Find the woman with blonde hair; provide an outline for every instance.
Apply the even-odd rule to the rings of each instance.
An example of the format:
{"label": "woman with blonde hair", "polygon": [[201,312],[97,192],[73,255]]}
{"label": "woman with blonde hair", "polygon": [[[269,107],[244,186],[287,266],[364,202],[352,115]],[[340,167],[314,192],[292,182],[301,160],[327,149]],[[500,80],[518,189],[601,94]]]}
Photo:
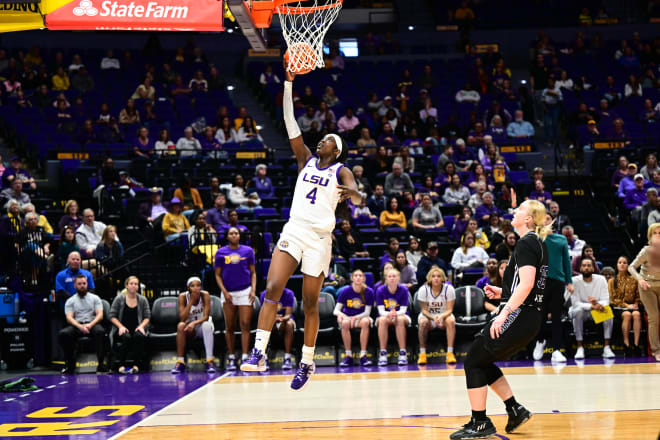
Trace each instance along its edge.
{"label": "woman with blonde hair", "polygon": [[111,270],[120,265],[124,255],[124,249],[122,244],[117,238],[116,227],[112,225],[107,225],[103,232],[101,240],[97,246],[95,254],[97,261],[107,269]]}
{"label": "woman with blonde hair", "polygon": [[366,279],[364,274],[360,269],[356,269],[351,276],[352,283],[340,290],[335,309],[333,313],[337,318],[338,323],[340,327],[345,350],[345,355],[339,367],[348,367],[353,365],[353,357],[351,347],[351,329],[356,328],[360,328],[360,366],[370,366],[372,363],[367,356],[367,347],[369,339],[370,328],[373,324],[373,320],[370,316],[373,305],[375,301],[374,291],[364,283]]}
{"label": "woman with blonde hair", "polygon": [[[110,310],[110,320],[114,326],[111,333],[116,357],[120,365],[118,370],[119,374],[135,374],[139,372],[140,368],[144,368],[145,352],[145,344],[147,337],[147,329],[150,321],[151,313],[148,301],[144,296],[139,294],[140,283],[138,278],[130,275],[125,281],[125,293],[115,297]],[[133,360],[133,366],[129,369],[126,363],[127,359]]]}
{"label": "woman with blonde hair", "polygon": [[398,365],[408,365],[406,346],[407,328],[411,322],[407,309],[409,305],[409,291],[404,285],[400,284],[400,274],[398,270],[391,269],[385,273],[385,283],[376,289],[376,302],[379,316],[376,321],[376,326],[378,329],[378,335],[380,347],[378,362],[378,366],[386,366],[388,362],[387,357],[387,345],[390,327],[394,327],[399,348]]}
{"label": "woman with blonde hair", "polygon": [[79,207],[76,201],[72,199],[67,201],[64,207],[64,214],[61,218],[58,225],[58,229],[61,230],[67,225],[72,226],[74,230],[78,228],[82,223],[82,216],[79,215]]}
{"label": "woman with blonde hair", "polygon": [[505,429],[508,434],[514,432],[531,417],[531,413],[515,400],[511,387],[495,362],[509,359],[512,355],[525,348],[529,342],[535,338],[542,323],[541,311],[548,269],[548,253],[544,242],[545,238],[551,231],[551,226],[546,226],[546,207],[536,200],[526,200],[515,210],[512,224],[521,237],[505,270],[501,289],[489,284],[484,288],[488,298],[501,298],[502,302],[499,313],[477,335],[466,358],[464,367],[472,415],[470,421],[459,430],[451,435],[449,439],[464,439],[485,438],[496,434],[496,428],[485,414],[488,386],[503,400],[508,414],[508,422]]}
{"label": "woman with blonde hair", "polygon": [[426,283],[419,288],[416,294],[416,298],[421,308],[418,318],[419,329],[418,334],[420,349],[418,361],[420,365],[426,364],[426,346],[429,330],[437,328],[446,330],[447,345],[446,364],[453,364],[457,362],[453,350],[456,331],[453,310],[455,302],[455,292],[453,286],[447,283],[447,277],[443,270],[435,266],[427,273]]}
{"label": "woman with blonde hair", "polygon": [[[652,223],[648,229],[648,236],[649,244],[642,249],[632,263],[628,266],[628,270],[633,277],[638,281],[640,298],[648,315],[648,333],[652,352],[656,361],[660,363],[660,345],[659,324],[660,302],[660,223]],[[636,270],[641,267],[640,273]]]}

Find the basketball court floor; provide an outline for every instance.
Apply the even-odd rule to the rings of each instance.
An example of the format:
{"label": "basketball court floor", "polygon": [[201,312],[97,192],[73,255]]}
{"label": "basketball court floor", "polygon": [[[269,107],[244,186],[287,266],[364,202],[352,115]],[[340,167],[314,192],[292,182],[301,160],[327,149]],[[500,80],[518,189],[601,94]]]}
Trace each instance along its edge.
{"label": "basketball court floor", "polygon": [[[30,393],[0,395],[0,437],[143,440],[196,439],[335,439],[339,438],[444,439],[467,420],[469,412],[463,372],[460,364],[454,368],[442,365],[352,369],[320,368],[303,392],[293,393],[288,387],[291,376],[278,371],[248,376],[239,372],[208,376],[202,373],[189,373],[177,377],[166,372],[130,376],[85,374],[73,376],[45,375],[34,376],[40,389]],[[657,439],[660,428],[660,364],[641,359],[606,361],[598,359],[556,367],[547,362],[518,362],[500,363],[514,389],[517,399],[534,412],[534,417],[515,434],[505,434],[506,417],[503,405],[494,394],[489,395],[488,411],[498,429],[498,439]],[[0,379],[13,377],[5,374]]]}

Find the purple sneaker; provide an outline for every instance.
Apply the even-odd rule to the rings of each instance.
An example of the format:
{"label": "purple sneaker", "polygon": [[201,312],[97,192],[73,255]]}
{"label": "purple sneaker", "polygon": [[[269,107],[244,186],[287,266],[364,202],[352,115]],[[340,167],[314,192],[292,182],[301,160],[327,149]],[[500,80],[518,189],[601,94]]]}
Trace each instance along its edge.
{"label": "purple sneaker", "polygon": [[214,374],[216,373],[216,369],[213,361],[210,361],[206,363],[206,373],[209,374]]}
{"label": "purple sneaker", "polygon": [[315,369],[315,363],[307,364],[301,362],[293,379],[290,386],[293,391],[300,391],[304,388],[312,374],[314,373]]}
{"label": "purple sneaker", "polygon": [[360,358],[360,366],[364,367],[369,366],[373,365],[372,361],[370,361],[366,355]]}
{"label": "purple sneaker", "polygon": [[185,363],[181,362],[177,362],[175,366],[171,371],[172,374],[180,374],[185,373],[186,367]]}
{"label": "purple sneaker", "polygon": [[240,370],[246,372],[262,372],[267,370],[266,361],[264,354],[256,348],[253,348],[249,358],[244,362],[240,366]]}
{"label": "purple sneaker", "polygon": [[236,359],[232,357],[228,357],[227,362],[226,371],[234,371],[237,369],[236,360]]}
{"label": "purple sneaker", "polygon": [[345,355],[339,365],[340,367],[345,368],[352,366],[353,366],[353,360],[352,356]]}
{"label": "purple sneaker", "polygon": [[282,368],[284,370],[289,370],[293,368],[292,361],[292,359],[290,358],[285,358],[283,363]]}

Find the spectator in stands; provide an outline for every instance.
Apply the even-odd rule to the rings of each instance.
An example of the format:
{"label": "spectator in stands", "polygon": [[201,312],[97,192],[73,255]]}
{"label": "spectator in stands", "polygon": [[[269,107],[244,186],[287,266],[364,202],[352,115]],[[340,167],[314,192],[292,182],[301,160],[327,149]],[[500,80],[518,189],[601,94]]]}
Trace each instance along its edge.
{"label": "spectator in stands", "polygon": [[369,209],[373,215],[380,216],[383,211],[385,211],[388,205],[388,198],[384,194],[384,187],[380,184],[376,184],[374,188],[373,194],[369,197],[368,201],[368,205]]}
{"label": "spectator in stands", "polygon": [[154,145],[154,150],[159,156],[174,155],[176,154],[176,146],[172,140],[171,141],[169,130],[164,128],[159,131],[158,138]]}
{"label": "spectator in stands", "polygon": [[[15,236],[19,233],[23,226],[23,220],[20,214],[20,203],[14,200],[9,200],[7,204],[7,215],[2,217],[0,224],[0,237],[7,241],[8,236]],[[8,244],[8,241],[4,242]]]}
{"label": "spectator in stands", "polygon": [[215,138],[219,143],[223,145],[229,142],[236,142],[235,136],[236,132],[233,128],[229,116],[224,116],[221,120],[220,125],[215,134]]}
{"label": "spectator in stands", "polygon": [[78,246],[75,242],[75,230],[71,225],[67,225],[61,230],[59,244],[57,248],[57,253],[56,258],[58,270],[63,270],[67,267],[69,255],[73,252],[81,252]]}
{"label": "spectator in stands", "polygon": [[190,87],[184,84],[183,79],[181,75],[177,74],[175,78],[174,83],[170,85],[170,93],[173,97],[182,96],[187,96],[193,91]]}
{"label": "spectator in stands", "polygon": [[273,71],[272,65],[268,64],[265,69],[265,70],[260,76],[259,83],[264,87],[268,85],[279,84],[282,82],[277,75]]}
{"label": "spectator in stands", "polygon": [[170,200],[169,206],[170,212],[166,213],[162,221],[162,231],[165,238],[168,242],[175,240],[184,232],[190,229],[190,225],[186,217],[182,214],[183,206],[182,201],[178,198],[175,197]]}
{"label": "spectator in stands", "polygon": [[367,195],[371,193],[371,186],[368,179],[364,175],[364,168],[360,165],[355,165],[352,169],[358,189],[358,190],[362,195],[364,199]]}
{"label": "spectator in stands", "polygon": [[[498,260],[492,257],[487,260],[484,272],[484,276],[475,283],[476,287],[477,287],[483,290],[486,285],[489,284],[500,287],[502,283],[502,278],[500,275],[498,268]],[[494,309],[490,309],[489,312]],[[491,304],[487,304],[491,306]],[[486,308],[488,309],[488,305]]]}
{"label": "spectator in stands", "polygon": [[340,100],[339,99],[336,95],[333,87],[331,86],[326,86],[325,88],[325,92],[322,97],[322,100],[330,107],[340,104]]}
{"label": "spectator in stands", "polygon": [[140,117],[139,113],[136,108],[133,99],[128,99],[125,107],[120,111],[118,119],[119,124],[126,125],[138,124],[140,121]]}
{"label": "spectator in stands", "polygon": [[[474,218],[470,218],[467,223],[463,236],[468,232],[472,232],[475,236],[475,245],[484,248],[482,249],[487,249],[490,247],[490,243],[486,234],[479,228],[477,220]],[[463,237],[461,237],[460,242],[463,243]]]}
{"label": "spectator in stands", "polygon": [[205,352],[206,373],[215,373],[215,369],[213,353],[214,339],[214,330],[213,323],[210,317],[211,311],[211,303],[210,294],[206,291],[202,290],[202,285],[201,280],[197,277],[190,277],[187,282],[187,291],[179,294],[178,301],[179,317],[180,321],[177,326],[177,362],[175,366],[171,371],[174,375],[184,373],[186,368],[185,359],[187,340],[192,338],[203,339]]}
{"label": "spectator in stands", "polygon": [[102,237],[96,248],[95,254],[96,260],[108,270],[112,270],[114,269],[123,263],[124,255],[124,249],[122,244],[117,237],[116,227],[112,225],[108,225],[103,232]]}
{"label": "spectator in stands", "polygon": [[491,145],[494,138],[497,142],[502,141],[506,139],[506,133],[504,124],[501,116],[496,114],[492,118],[489,122],[487,132],[488,133],[484,138],[484,142],[486,142],[486,138],[490,137]]}
{"label": "spectator in stands", "polygon": [[443,200],[446,204],[450,204],[463,205],[470,199],[470,194],[469,189],[461,184],[461,180],[459,174],[454,174],[451,179],[451,185],[448,187],[446,189],[443,196]]}
{"label": "spectator in stands", "polygon": [[215,258],[215,275],[216,281],[222,293],[222,301],[225,318],[226,331],[225,332],[228,355],[227,370],[232,371],[236,369],[236,363],[234,355],[234,346],[235,338],[234,329],[238,314],[241,333],[242,361],[247,360],[250,341],[250,327],[256,290],[255,254],[251,247],[240,244],[240,231],[234,227],[230,227],[227,232],[228,245],[221,248],[217,251]]}
{"label": "spectator in stands", "polygon": [[66,374],[73,374],[75,370],[74,352],[77,340],[86,335],[93,336],[95,344],[98,364],[96,373],[106,373],[108,368],[104,365],[105,347],[105,331],[101,323],[103,319],[103,306],[99,297],[92,293],[88,292],[88,285],[86,276],[78,273],[75,277],[75,293],[65,302],[65,313],[68,326],[59,331],[58,340],[65,355],[65,366],[61,373]]}
{"label": "spectator in stands", "polygon": [[71,85],[73,89],[78,91],[82,93],[87,93],[95,88],[95,84],[94,79],[90,76],[87,67],[82,66],[78,71],[73,77],[71,81]]}
{"label": "spectator in stands", "polygon": [[323,125],[327,125],[329,122],[336,123],[336,117],[334,111],[330,109],[325,101],[321,101],[318,108],[313,117]]}
{"label": "spectator in stands", "polygon": [[162,189],[155,187],[149,188],[150,199],[139,206],[138,213],[138,219],[139,219],[146,224],[152,224],[167,213],[167,206],[162,203]]}
{"label": "spectator in stands", "polygon": [[[638,173],[637,170],[637,165],[634,163],[629,163],[627,166],[627,174],[620,179],[618,183],[617,197],[623,201],[627,192],[631,190],[635,187],[634,178]],[[613,178],[614,181],[614,175]]]}
{"label": "spectator in stands", "polygon": [[260,198],[269,198],[274,196],[274,188],[271,179],[267,175],[267,166],[264,164],[258,164],[256,167],[255,177],[252,178],[252,186]]}
{"label": "spectator in stands", "polygon": [[632,96],[636,96],[641,97],[643,94],[643,89],[636,76],[632,74],[630,74],[624,88],[624,97],[627,98]]}
{"label": "spectator in stands", "polygon": [[561,229],[561,233],[566,237],[568,243],[569,249],[569,254],[571,258],[578,256],[581,256],[583,249],[585,245],[585,241],[578,238],[577,234],[574,234],[574,230],[572,226],[566,225]]}
{"label": "spectator in stands", "polygon": [[653,104],[651,100],[647,98],[644,102],[644,107],[640,114],[639,118],[641,122],[648,123],[654,123],[658,121],[660,117],[659,111],[653,108]]}
{"label": "spectator in stands", "polygon": [[23,168],[21,160],[18,156],[15,156],[10,159],[10,167],[5,169],[4,173],[2,174],[3,188],[11,187],[11,182],[16,179],[20,180],[23,184],[23,189],[28,190],[30,189],[35,190],[37,187],[34,179],[27,169]]}
{"label": "spectator in stands", "polygon": [[[627,256],[620,256],[617,261],[617,270],[616,275],[608,280],[608,287],[610,298],[610,302],[616,317],[622,319],[622,333],[626,356],[641,356],[641,350],[639,345],[642,323],[639,307],[641,303],[637,280],[628,272],[629,262]],[[629,340],[629,335],[631,327],[632,320],[634,333],[634,344],[632,347]]]}
{"label": "spectator in stands", "polygon": [[[117,371],[121,374],[138,374],[141,368],[145,369],[145,345],[147,338],[147,330],[151,316],[151,312],[148,301],[144,296],[138,293],[140,287],[139,278],[130,275],[125,282],[124,294],[117,295],[112,304],[110,312],[110,320],[113,324],[111,340],[114,340],[114,354],[120,365]],[[134,360],[131,369],[126,359]]]}
{"label": "spectator in stands", "polygon": [[410,154],[410,148],[407,146],[403,146],[400,151],[399,155],[394,158],[393,164],[399,164],[402,168],[405,173],[411,173],[415,172],[415,160]]}
{"label": "spectator in stands", "polygon": [[42,84],[35,93],[31,96],[31,100],[34,105],[39,108],[46,108],[50,106],[52,101],[48,88],[48,85]]}
{"label": "spectator in stands", "polygon": [[[580,256],[573,257],[571,263],[573,275],[579,275],[580,271],[581,263],[584,258],[592,258],[596,263],[596,259],[594,255],[594,251],[593,247],[587,244],[583,248],[582,252]],[[600,274],[599,267],[597,263],[594,268],[594,273]]]}
{"label": "spectator in stands", "polygon": [[483,202],[482,198],[484,193],[487,191],[487,187],[485,183],[479,182],[476,186],[476,192],[471,195],[467,203],[470,208],[476,210],[476,208],[482,204]]}
{"label": "spectator in stands", "polygon": [[58,67],[55,74],[52,78],[52,90],[59,91],[67,91],[70,87],[70,80],[68,75],[65,71],[63,67]]}
{"label": "spectator in stands", "polygon": [[636,174],[634,177],[634,187],[627,191],[623,203],[623,207],[630,212],[631,217],[636,221],[640,221],[641,207],[647,200],[646,195],[645,184],[646,182],[642,174]]}
{"label": "spectator in stands", "polygon": [[121,68],[121,64],[119,60],[115,57],[112,49],[107,49],[106,56],[102,58],[100,65],[100,70],[118,70]]}
{"label": "spectator in stands", "polygon": [[153,158],[155,153],[154,150],[154,142],[149,136],[149,132],[148,128],[143,126],[138,129],[137,133],[137,137],[133,146],[133,152],[138,158],[149,159]]}
{"label": "spectator in stands", "polygon": [[544,105],[544,110],[545,114],[544,121],[544,126],[546,139],[553,140],[557,139],[559,134],[558,130],[559,114],[561,102],[563,101],[563,95],[561,91],[555,87],[555,80],[550,76],[547,81],[547,87],[541,92],[541,98]]}
{"label": "spectator in stands", "polygon": [[400,283],[410,290],[414,288],[417,284],[416,274],[416,270],[407,260],[405,251],[403,249],[399,249],[393,262],[394,268],[400,272]]}
{"label": "spectator in stands", "polygon": [[380,259],[380,267],[384,267],[384,264],[388,262],[394,263],[396,259],[396,256],[400,250],[400,245],[399,240],[395,237],[389,237],[386,250],[384,254]]}
{"label": "spectator in stands", "polygon": [[235,132],[234,136],[236,142],[248,142],[253,140],[257,140],[263,142],[263,140],[259,134],[258,130],[254,121],[250,116],[246,116],[243,120],[243,122],[239,129]]}
{"label": "spectator in stands", "polygon": [[93,210],[88,208],[83,211],[82,224],[76,229],[76,242],[81,250],[83,257],[88,258],[93,258],[97,245],[101,241],[102,235],[106,227],[104,223],[95,220],[95,215]]}
{"label": "spectator in stands", "polygon": [[471,232],[466,232],[463,237],[463,239],[460,247],[455,250],[451,262],[451,266],[459,273],[463,272],[465,269],[470,268],[485,267],[486,263],[488,259],[488,255],[483,248],[475,245],[475,234]]}
{"label": "spectator in stands", "polygon": [[459,169],[459,171],[467,171],[476,159],[474,155],[471,151],[467,149],[465,142],[459,138],[456,142],[456,149],[454,149],[453,157],[453,161],[448,162],[445,165],[445,174],[447,174],[446,166],[450,163],[455,167]]}
{"label": "spectator in stands", "polygon": [[571,224],[570,218],[566,215],[560,213],[560,208],[559,204],[555,201],[551,201],[548,205],[549,213],[553,219],[553,229],[558,231],[562,230],[563,226]]}
{"label": "spectator in stands", "polygon": [[[660,344],[659,321],[660,297],[658,284],[658,280],[660,269],[658,262],[658,255],[660,255],[660,223],[650,224],[647,236],[649,240],[649,244],[640,250],[637,256],[629,266],[628,270],[633,277],[638,281],[639,287],[640,298],[648,316],[648,336],[652,353],[656,361],[660,363]],[[637,271],[641,268],[640,272]]]}
{"label": "spectator in stands", "polygon": [[[30,196],[26,193],[23,192],[23,185],[20,179],[14,179],[11,183],[10,187],[5,189],[0,192],[0,200],[6,201],[13,200],[17,201],[19,203],[21,210],[28,204],[31,202]],[[6,208],[8,207],[8,203],[5,203],[3,207]]]}
{"label": "spectator in stands", "polygon": [[499,216],[500,212],[498,208],[494,205],[494,198],[493,194],[489,192],[485,192],[482,197],[482,204],[477,207],[475,213],[476,218],[481,225],[485,227],[489,224],[490,216],[495,215]]}
{"label": "spectator in stands", "polygon": [[[590,310],[594,310],[602,312],[610,305],[607,282],[603,276],[594,274],[595,263],[592,258],[586,257],[582,261],[580,269],[581,274],[572,278],[574,289],[571,297],[572,304],[569,310],[569,316],[572,320],[578,347],[575,355],[575,359],[584,359],[585,355],[583,345],[583,327],[584,321],[593,320]],[[613,323],[613,319],[611,318],[602,322],[604,330],[604,347],[602,356],[605,358],[614,358],[615,356],[610,347],[610,340],[612,335]]]}
{"label": "spectator in stands", "polygon": [[660,172],[660,166],[658,166],[658,162],[657,157],[655,153],[651,153],[646,156],[645,165],[641,168],[640,172],[646,180],[651,180],[651,172]]}
{"label": "spectator in stands", "polygon": [[552,196],[549,192],[545,191],[544,183],[540,180],[536,180],[534,183],[534,190],[530,192],[529,196],[525,199],[532,200],[537,200],[547,205],[552,200]]}
{"label": "spectator in stands", "polygon": [[348,260],[352,258],[368,258],[369,254],[365,249],[358,232],[351,229],[350,223],[346,220],[341,220],[338,228],[341,234],[336,234],[335,237],[336,245],[340,255],[345,259]]}
{"label": "spectator in stands", "polygon": [[442,214],[439,209],[432,206],[432,200],[430,194],[423,194],[421,197],[421,205],[415,209],[412,214],[412,226],[417,232],[424,233],[425,230],[430,229],[442,228],[444,226],[444,222]]}
{"label": "spectator in stands", "polygon": [[206,223],[212,226],[215,231],[219,231],[223,229],[223,227],[229,223],[228,215],[229,211],[226,207],[226,198],[224,194],[218,194],[214,200],[214,207],[208,210],[206,214]]}
{"label": "spectator in stands", "polygon": [[407,313],[407,309],[409,304],[409,292],[407,288],[399,283],[400,279],[400,273],[395,269],[391,269],[386,275],[386,283],[376,290],[376,302],[379,316],[376,321],[376,325],[378,328],[378,333],[380,348],[378,363],[380,367],[387,365],[387,344],[389,333],[389,329],[391,326],[395,328],[399,350],[398,365],[407,365],[406,339],[407,327],[411,322],[410,318]]}
{"label": "spectator in stands", "polygon": [[297,120],[297,122],[302,132],[305,133],[309,132],[312,127],[312,124],[315,120],[316,122],[314,108],[311,106],[307,106],[304,114],[300,116]]}
{"label": "spectator in stands", "polygon": [[182,200],[184,215],[189,211],[195,209],[204,209],[202,200],[199,191],[195,188],[192,187],[192,179],[189,177],[184,177],[181,181],[180,187],[175,190],[172,197]]}
{"label": "spectator in stands", "polygon": [[382,117],[387,115],[390,110],[392,110],[398,119],[401,115],[400,110],[393,106],[392,96],[385,96],[382,102],[380,107],[378,107],[378,116],[382,118]]}
{"label": "spectator in stands", "polygon": [[58,229],[62,230],[63,227],[68,225],[76,229],[82,224],[82,218],[78,214],[78,203],[74,200],[70,200],[66,202],[64,209],[64,214],[59,221],[58,225]]}
{"label": "spectator in stands", "polygon": [[372,214],[367,204],[367,198],[363,195],[359,206],[353,206],[352,214],[352,218],[358,222],[358,224],[363,224],[367,222],[371,224],[373,220],[377,220],[378,216]]}
{"label": "spectator in stands", "polygon": [[74,54],[72,58],[72,62],[69,66],[68,69],[69,73],[73,73],[79,71],[84,65],[82,61],[81,56],[77,54]]}
{"label": "spectator in stands", "polygon": [[424,255],[421,249],[420,239],[412,235],[409,239],[408,249],[406,252],[406,258],[409,264],[417,271],[419,262]]}
{"label": "spectator in stands", "polygon": [[237,174],[234,179],[234,185],[230,189],[228,196],[230,202],[236,207],[248,204],[248,200],[245,188],[245,181],[241,174]]}
{"label": "spectator in stands", "polygon": [[514,121],[508,124],[507,129],[507,136],[511,138],[519,138],[524,139],[533,137],[535,134],[534,126],[528,122],[523,119],[523,114],[522,110],[517,110],[514,115]]}
{"label": "spectator in stands", "polygon": [[188,87],[193,91],[208,92],[208,83],[204,76],[203,72],[201,70],[197,70],[194,75],[189,82]]}
{"label": "spectator in stands", "polygon": [[184,136],[178,139],[176,146],[176,150],[178,151],[181,158],[191,157],[195,157],[199,155],[202,148],[200,142],[193,135],[193,128],[189,126],[184,129]]}
{"label": "spectator in stands", "polygon": [[241,234],[244,234],[248,232],[248,228],[245,226],[238,223],[238,213],[234,210],[230,210],[228,214],[228,223],[222,226],[218,231],[222,236],[226,236],[230,228],[234,228],[238,229]]}
{"label": "spectator in stands", "polygon": [[425,279],[430,269],[434,266],[436,266],[442,269],[447,273],[448,272],[448,268],[444,260],[438,256],[439,249],[437,242],[433,241],[427,243],[425,255],[420,259],[417,265],[417,279],[421,280]]}
{"label": "spectator in stands", "polygon": [[392,172],[387,175],[385,181],[385,193],[388,197],[399,196],[405,191],[414,192],[414,186],[410,177],[406,172],[403,172],[402,165],[395,162],[392,166]]}
{"label": "spectator in stands", "polygon": [[35,207],[31,202],[22,206],[22,212],[24,216],[30,213],[35,213],[37,216],[38,221],[37,226],[42,227],[47,234],[53,234],[53,227],[49,224],[48,219],[44,216],[37,213]]}
{"label": "spectator in stands", "polygon": [[381,230],[383,230],[392,227],[397,227],[405,229],[407,228],[407,223],[405,215],[401,209],[400,210],[399,203],[397,197],[389,197],[387,205],[387,209],[382,211],[380,215],[380,221],[379,221]]}
{"label": "spectator in stands", "polygon": [[606,136],[609,138],[623,140],[626,145],[630,145],[630,140],[628,140],[628,133],[623,129],[624,123],[623,119],[618,118],[613,121],[613,127],[608,131]]}
{"label": "spectator in stands", "polygon": [[484,166],[478,161],[474,161],[470,167],[470,171],[466,180],[466,183],[472,191],[476,190],[480,183],[486,185],[487,190],[493,191],[495,188],[490,177],[486,173]]}
{"label": "spectator in stands", "polygon": [[509,231],[504,234],[505,237],[504,240],[495,247],[495,257],[499,260],[507,260],[510,258],[517,243],[518,238],[517,234],[513,231]]}
{"label": "spectator in stands", "polygon": [[501,105],[498,100],[494,100],[488,110],[484,113],[483,122],[483,126],[489,126],[495,116],[500,116],[501,122],[505,125],[511,122],[512,120],[511,114],[505,109]]}
{"label": "spectator in stands", "polygon": [[[82,262],[80,254],[74,246],[68,245],[72,249],[69,253],[66,259],[66,266],[55,276],[55,289],[56,293],[61,300],[65,300],[70,296],[75,294],[74,280],[77,275],[81,274],[85,276],[87,280],[87,288],[93,290],[95,287],[92,274],[81,267]],[[60,255],[64,255],[63,251]],[[67,238],[64,240],[68,242]]]}
{"label": "spectator in stands", "polygon": [[395,133],[392,126],[390,122],[385,122],[381,133],[378,137],[377,144],[381,146],[397,146],[402,144],[399,139]]}
{"label": "spectator in stands", "polygon": [[360,344],[361,348],[360,357],[360,366],[367,366],[372,365],[367,356],[367,348],[370,328],[373,320],[370,316],[372,306],[375,301],[374,291],[365,284],[365,278],[364,274],[361,270],[357,269],[351,275],[351,284],[340,290],[336,305],[333,312],[341,329],[342,338],[345,350],[345,354],[340,365],[342,367],[352,366],[353,361],[352,357],[351,336],[350,330],[354,328],[360,328]]}
{"label": "spectator in stands", "polygon": [[364,148],[367,146],[375,146],[376,144],[376,140],[372,139],[370,133],[369,128],[363,127],[360,131],[360,136],[357,140],[356,145],[360,148]]}
{"label": "spectator in stands", "polygon": [[432,267],[427,276],[426,281],[419,289],[415,295],[420,306],[421,310],[418,316],[418,320],[419,330],[418,334],[420,349],[418,364],[423,365],[427,363],[426,354],[426,345],[429,331],[434,328],[445,329],[447,334],[447,348],[446,363],[451,364],[457,363],[453,350],[455,335],[455,319],[453,313],[453,308],[455,301],[455,294],[453,286],[447,283],[447,278],[443,270],[437,267]]}
{"label": "spectator in stands", "polygon": [[465,102],[472,103],[477,105],[481,98],[479,92],[473,89],[470,82],[466,82],[464,88],[460,90],[456,93],[455,98],[456,102],[460,103]]}
{"label": "spectator in stands", "polygon": [[[467,140],[467,144],[474,147],[483,145],[484,137],[486,134],[483,123],[481,122],[475,122],[473,126],[474,128],[468,131]],[[470,152],[470,159],[474,160],[474,155]],[[457,151],[461,151],[460,146]],[[459,165],[460,168],[460,162]]]}

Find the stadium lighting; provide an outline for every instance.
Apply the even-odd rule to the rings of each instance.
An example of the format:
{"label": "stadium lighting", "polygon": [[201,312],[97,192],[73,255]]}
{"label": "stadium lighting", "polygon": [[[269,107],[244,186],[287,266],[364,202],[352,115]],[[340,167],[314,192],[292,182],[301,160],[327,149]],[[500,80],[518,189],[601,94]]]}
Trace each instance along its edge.
{"label": "stadium lighting", "polygon": [[408,28],[409,31],[413,31],[414,30],[414,26],[413,25],[409,25]]}
{"label": "stadium lighting", "polygon": [[227,33],[231,33],[229,34],[233,33],[234,29],[233,31],[233,28],[228,28],[227,31]]}
{"label": "stadium lighting", "polygon": [[261,129],[262,131],[263,126],[259,125],[258,126],[257,124],[256,129],[260,131]]}
{"label": "stadium lighting", "polygon": [[527,83],[527,81],[525,80],[521,80],[521,84],[523,84],[523,85]]}
{"label": "stadium lighting", "polygon": [[234,86],[232,85],[227,85],[226,89],[229,91],[233,91],[234,90]]}

